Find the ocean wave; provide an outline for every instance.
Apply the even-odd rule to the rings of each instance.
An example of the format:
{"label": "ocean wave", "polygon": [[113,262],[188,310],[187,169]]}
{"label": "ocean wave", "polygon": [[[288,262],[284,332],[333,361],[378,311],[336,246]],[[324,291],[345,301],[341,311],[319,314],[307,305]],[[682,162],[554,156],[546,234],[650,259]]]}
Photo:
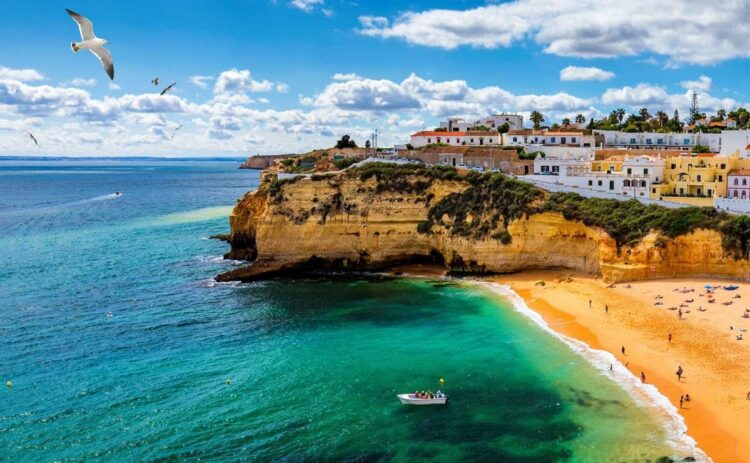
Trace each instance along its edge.
{"label": "ocean wave", "polygon": [[240,281],[235,281],[219,282],[212,278],[208,278],[210,279],[201,280],[201,286],[209,288],[219,287],[228,288],[237,288],[249,285]]}
{"label": "ocean wave", "polygon": [[[557,332],[544,320],[542,316],[530,308],[523,299],[508,286],[489,282],[470,282],[469,284],[479,285],[499,295],[512,304],[514,309],[536,324],[545,331],[563,342],[574,352],[581,356],[603,375],[611,377],[640,404],[655,411],[657,416],[662,420],[670,443],[679,451],[689,453],[699,461],[708,462],[712,461],[698,446],[696,441],[687,434],[687,427],[684,419],[678,412],[677,408],[653,385],[644,383],[622,364],[617,359],[613,354],[602,350],[594,349],[585,343]],[[610,364],[614,370],[610,372]]]}

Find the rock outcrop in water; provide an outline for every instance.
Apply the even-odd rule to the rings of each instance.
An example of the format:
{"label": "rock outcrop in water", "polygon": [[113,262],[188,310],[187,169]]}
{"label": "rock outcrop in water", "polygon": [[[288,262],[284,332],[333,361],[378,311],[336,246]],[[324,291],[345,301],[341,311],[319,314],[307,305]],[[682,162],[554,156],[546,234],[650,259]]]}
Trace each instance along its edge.
{"label": "rock outcrop in water", "polygon": [[408,262],[429,261],[441,264],[456,273],[505,273],[531,269],[563,268],[598,275],[609,281],[681,276],[722,276],[747,279],[750,275],[750,262],[747,258],[750,235],[750,218],[734,217],[709,209],[687,208],[674,210],[632,202],[586,199],[576,195],[551,194],[499,174],[471,174],[465,177],[448,168],[403,167],[372,165],[343,173],[282,181],[267,177],[258,190],[246,194],[232,211],[228,258],[247,260],[252,264],[218,275],[218,280],[250,280],[306,270],[373,271]]}

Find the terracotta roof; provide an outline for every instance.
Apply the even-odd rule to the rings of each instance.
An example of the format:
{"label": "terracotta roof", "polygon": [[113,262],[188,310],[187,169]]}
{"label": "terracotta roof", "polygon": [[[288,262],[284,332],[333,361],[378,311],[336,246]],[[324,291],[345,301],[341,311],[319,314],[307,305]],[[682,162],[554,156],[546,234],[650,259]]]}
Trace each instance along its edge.
{"label": "terracotta roof", "polygon": [[465,136],[468,132],[459,132],[437,131],[421,131],[410,135],[413,136],[442,136],[446,137]]}
{"label": "terracotta roof", "polygon": [[535,133],[533,130],[529,129],[520,129],[516,130],[512,130],[508,131],[508,135],[534,135]]}
{"label": "terracotta roof", "polygon": [[750,144],[748,144],[745,148],[745,150],[750,150]]}
{"label": "terracotta roof", "polygon": [[728,175],[731,175],[750,176],[750,169],[746,168],[743,168],[739,169],[734,169],[728,172]]}
{"label": "terracotta roof", "polygon": [[698,152],[697,157],[701,158],[705,158],[714,157],[718,154],[714,153],[699,153]]}
{"label": "terracotta roof", "polygon": [[539,135],[559,136],[570,136],[577,135],[582,136],[584,132],[546,132]]}

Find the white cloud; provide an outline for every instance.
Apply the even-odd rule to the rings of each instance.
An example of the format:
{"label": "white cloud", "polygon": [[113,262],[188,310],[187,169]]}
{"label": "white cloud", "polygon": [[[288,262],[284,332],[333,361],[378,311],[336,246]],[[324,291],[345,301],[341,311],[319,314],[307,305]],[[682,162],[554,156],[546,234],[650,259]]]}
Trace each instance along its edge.
{"label": "white cloud", "polygon": [[627,86],[620,88],[614,88],[606,90],[602,97],[602,102],[607,105],[622,105],[631,107],[640,106],[651,106],[660,105],[666,102],[668,98],[668,93],[663,87],[642,83],[634,87]]}
{"label": "white cloud", "polygon": [[120,90],[121,88],[119,85],[113,82],[109,82],[109,84],[108,85],[110,90]]}
{"label": "white cloud", "polygon": [[32,69],[13,69],[1,66],[0,67],[0,79],[5,79],[19,81],[23,82],[43,80],[44,76],[36,70]]}
{"label": "white cloud", "polygon": [[218,94],[229,93],[262,92],[269,92],[275,90],[279,92],[284,92],[288,90],[288,86],[283,83],[277,83],[266,80],[258,81],[253,78],[249,70],[244,70],[233,69],[222,72],[218,77],[214,86],[214,93]]}
{"label": "white cloud", "polygon": [[420,107],[419,101],[398,84],[388,80],[359,79],[332,83],[328,85],[324,91],[316,97],[315,103],[322,106],[335,106],[343,109],[362,110],[389,110]]}
{"label": "white cloud", "polygon": [[597,67],[588,67],[568,66],[560,71],[560,81],[604,81],[612,79],[615,75],[613,72],[607,71]]}
{"label": "white cloud", "polygon": [[667,57],[671,63],[711,64],[730,59],[750,56],[750,49],[744,42],[732,38],[750,35],[750,23],[736,19],[750,17],[750,2],[743,0],[722,3],[720,7],[701,0],[665,0],[655,8],[652,0],[633,0],[626,2],[611,0],[511,0],[501,4],[484,6],[463,10],[432,9],[419,12],[406,12],[391,22],[387,18],[376,16],[362,16],[360,34],[385,38],[399,38],[413,44],[451,49],[463,46],[486,48],[507,47],[515,43],[532,40],[544,46],[545,52],[563,56],[591,58],[606,58],[652,53]]}
{"label": "white cloud", "polygon": [[80,78],[75,78],[68,82],[69,84],[75,87],[88,87],[95,86],[97,82],[97,79],[93,78],[88,79]]}
{"label": "white cloud", "polygon": [[208,88],[208,82],[213,80],[214,78],[213,76],[203,75],[197,75],[193,76],[190,76],[189,79],[192,84],[200,88],[204,89]]}
{"label": "white cloud", "polygon": [[[692,102],[693,88],[689,89],[683,93],[673,94],[668,93],[664,87],[642,83],[634,87],[627,86],[620,88],[608,89],[602,96],[602,103],[610,107],[624,106],[634,110],[645,106],[652,112],[659,110],[670,112],[677,108],[683,115],[687,114]],[[728,109],[737,107],[744,104],[730,98],[721,98],[713,96],[702,90],[695,89],[698,95],[699,109],[703,111],[713,112],[719,109]]]}
{"label": "white cloud", "polygon": [[683,81],[679,84],[684,88],[690,90],[701,91],[705,92],[711,89],[712,85],[712,79],[705,75],[701,75],[698,80],[692,81]]}
{"label": "white cloud", "polygon": [[335,81],[343,81],[356,80],[360,80],[363,78],[362,77],[355,73],[336,73],[331,77]]}
{"label": "white cloud", "polygon": [[291,0],[290,5],[303,11],[308,12],[312,12],[317,5],[322,5],[324,2],[324,0]]}

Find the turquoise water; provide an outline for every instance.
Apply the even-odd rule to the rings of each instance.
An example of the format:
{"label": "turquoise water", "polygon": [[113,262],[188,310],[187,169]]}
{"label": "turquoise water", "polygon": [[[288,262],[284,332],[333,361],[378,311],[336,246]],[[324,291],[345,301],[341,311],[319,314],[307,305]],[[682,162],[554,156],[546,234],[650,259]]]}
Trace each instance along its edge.
{"label": "turquoise water", "polygon": [[[0,380],[14,383],[0,391],[0,460],[5,461],[574,461],[644,461],[673,453],[664,428],[653,415],[575,353],[483,288],[444,282],[397,279],[277,280],[244,285],[216,285],[210,278],[233,264],[219,259],[227,245],[206,237],[227,231],[226,216],[237,198],[257,184],[258,172],[238,170],[230,163],[49,163],[34,165],[0,164]],[[441,376],[452,399],[446,407],[409,407],[398,404],[395,393],[438,387]]]}

